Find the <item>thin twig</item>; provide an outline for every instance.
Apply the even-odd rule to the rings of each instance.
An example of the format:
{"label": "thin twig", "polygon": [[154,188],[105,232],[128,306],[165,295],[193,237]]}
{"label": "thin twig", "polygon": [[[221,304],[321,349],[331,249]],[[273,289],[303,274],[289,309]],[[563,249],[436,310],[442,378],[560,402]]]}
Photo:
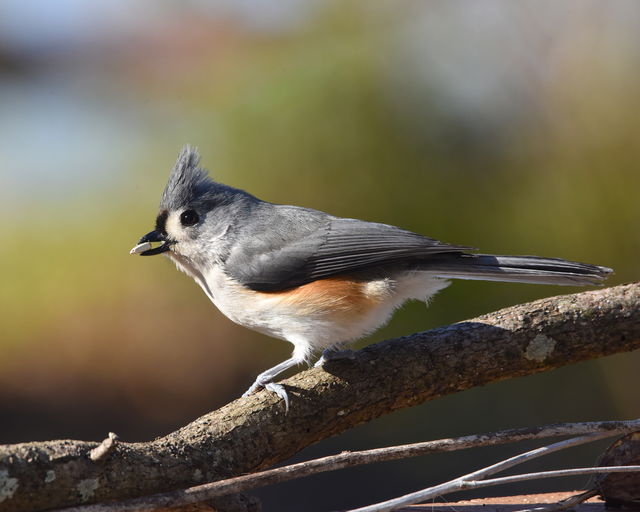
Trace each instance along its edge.
{"label": "thin twig", "polygon": [[533,479],[613,472],[640,471],[640,466],[617,466],[605,468],[583,468],[541,472],[483,480],[484,477],[488,476],[541,456],[556,452],[563,449],[608,437],[602,434],[592,434],[583,437],[566,440],[520,454],[490,466],[462,476],[441,484],[386,501],[348,511],[349,512],[385,512],[395,510],[400,507],[410,505],[457,491],[484,487]]}
{"label": "thin twig", "polygon": [[590,489],[557,502],[538,507],[519,510],[515,512],[553,512],[570,509],[578,505],[599,494],[598,489]]}
{"label": "thin twig", "polygon": [[487,467],[468,474],[463,477],[466,480],[480,480],[490,475],[498,473],[515,466],[529,461],[533,459],[553,453],[564,449],[573,447],[609,437],[608,433],[594,433],[583,436],[569,439],[528,451]]}
{"label": "thin twig", "polygon": [[[159,508],[197,503],[222,495],[234,494],[252,489],[308,476],[322,472],[331,471],[364,464],[388,461],[440,452],[446,452],[482,446],[491,446],[526,440],[581,434],[590,434],[594,440],[640,430],[640,419],[625,421],[571,423],[513,429],[491,433],[467,436],[354,452],[347,452],[255,473],[196,486],[186,489],[159,494],[108,504],[95,504],[63,509],[66,512],[125,512],[151,510]],[[575,441],[571,439],[561,443]],[[546,450],[542,448],[533,451]]]}
{"label": "thin twig", "polygon": [[458,490],[472,489],[518,482],[546,478],[564,477],[586,475],[631,472],[640,472],[640,465],[618,466],[578,468],[538,472],[510,476],[478,481],[468,481],[462,482]]}
{"label": "thin twig", "polygon": [[605,467],[578,468],[522,474],[485,480],[465,480],[461,477],[445,483],[391,500],[347,511],[348,512],[389,512],[402,507],[462,490],[474,489],[537,479],[585,475],[630,472],[640,472],[640,466],[611,466]]}

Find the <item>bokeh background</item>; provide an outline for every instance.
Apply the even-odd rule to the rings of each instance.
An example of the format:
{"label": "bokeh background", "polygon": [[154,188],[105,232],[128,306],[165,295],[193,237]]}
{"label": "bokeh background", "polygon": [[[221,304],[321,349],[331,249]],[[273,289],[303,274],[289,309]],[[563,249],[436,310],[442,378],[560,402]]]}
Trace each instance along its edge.
{"label": "bokeh background", "polygon": [[[634,1],[476,0],[381,1],[243,0],[239,1],[79,0],[38,1],[2,0],[0,8],[0,443],[60,438],[102,439],[109,430],[130,442],[162,435],[235,398],[249,386],[256,374],[289,356],[291,346],[233,325],[214,309],[198,287],[163,258],[137,258],[127,252],[152,227],[164,182],[182,144],[197,145],[213,177],[273,202],[294,203],[342,215],[395,224],[445,241],[479,247],[485,252],[556,256],[615,267],[610,285],[636,280],[640,277],[640,4]],[[303,451],[298,458],[547,422],[631,418],[639,415],[638,382],[639,353],[630,353],[469,391],[389,416]],[[364,504],[442,481],[522,449],[506,447],[358,468],[260,491],[266,510],[314,512]],[[456,282],[426,309],[422,303],[410,304],[368,342],[442,325],[527,300],[577,290],[547,286]],[[590,447],[532,465],[528,469],[593,463],[599,450]],[[485,493],[578,488],[587,483],[582,479],[529,484]]]}

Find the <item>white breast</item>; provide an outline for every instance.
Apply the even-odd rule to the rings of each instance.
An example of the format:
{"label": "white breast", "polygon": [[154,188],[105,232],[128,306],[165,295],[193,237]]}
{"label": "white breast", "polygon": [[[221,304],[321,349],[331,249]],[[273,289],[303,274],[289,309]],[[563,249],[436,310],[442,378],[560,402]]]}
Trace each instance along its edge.
{"label": "white breast", "polygon": [[[249,290],[227,275],[220,267],[216,266],[207,271],[203,278],[194,277],[218,309],[234,322],[246,327],[293,343],[297,354],[307,359],[316,351],[358,339],[376,330],[387,322],[395,309],[409,299],[426,299],[448,285],[447,281],[437,279],[420,272],[407,273],[395,278],[387,278],[365,283],[353,282],[347,285],[341,280],[323,280],[300,287],[288,292],[266,293]],[[353,283],[359,286],[356,291]]]}

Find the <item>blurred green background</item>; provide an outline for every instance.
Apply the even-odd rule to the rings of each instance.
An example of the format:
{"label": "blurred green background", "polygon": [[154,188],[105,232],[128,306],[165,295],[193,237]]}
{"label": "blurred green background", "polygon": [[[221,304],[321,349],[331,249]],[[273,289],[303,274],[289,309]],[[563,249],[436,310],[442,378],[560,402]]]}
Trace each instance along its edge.
{"label": "blurred green background", "polygon": [[[300,204],[340,215],[395,224],[445,241],[479,247],[483,252],[555,256],[614,267],[610,285],[639,279],[640,227],[640,4],[634,1],[447,0],[342,2],[302,0],[183,1],[63,0],[57,2],[5,0],[0,5],[0,374],[0,443],[61,438],[101,439],[111,430],[128,442],[160,436],[239,396],[259,372],[288,357],[291,346],[235,326],[214,309],[199,288],[164,259],[131,257],[127,251],[152,227],[163,186],[180,148],[186,141],[198,147],[213,177],[273,202]],[[297,458],[548,422],[631,418],[640,415],[637,375],[640,355],[633,352],[471,391],[388,416],[306,450]],[[314,512],[364,504],[450,478],[519,450],[508,447],[359,468],[260,491],[266,510]],[[528,300],[577,290],[557,287],[458,281],[439,295],[427,311],[422,303],[410,304],[368,342],[431,328]],[[592,464],[599,450],[587,447],[529,467]],[[486,493],[578,488],[585,480],[526,484]]]}

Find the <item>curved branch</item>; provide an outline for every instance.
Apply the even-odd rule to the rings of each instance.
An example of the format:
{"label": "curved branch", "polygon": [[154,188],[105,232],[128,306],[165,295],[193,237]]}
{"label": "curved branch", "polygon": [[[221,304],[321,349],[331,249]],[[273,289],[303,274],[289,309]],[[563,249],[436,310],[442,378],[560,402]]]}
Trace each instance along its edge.
{"label": "curved branch", "polygon": [[[640,420],[581,423],[573,423],[514,429],[497,432],[430,441],[354,452],[346,451],[339,454],[239,476],[203,484],[189,488],[122,501],[87,505],[56,510],[56,512],[118,512],[147,511],[205,502],[214,498],[297,479],[327,471],[333,471],[359,465],[395,460],[440,452],[448,452],[482,446],[491,446],[528,440],[570,435],[581,435],[584,443],[635,431],[640,427]],[[569,442],[563,446],[569,447],[573,444]]]}
{"label": "curved branch", "polygon": [[549,298],[509,308],[468,321],[376,344],[359,351],[354,359],[331,362],[323,369],[309,369],[285,381],[291,400],[291,410],[285,415],[283,402],[273,394],[264,391],[231,403],[198,419],[170,435],[145,443],[115,443],[105,455],[93,461],[90,453],[99,443],[64,440],[0,446],[0,511],[20,510],[25,512],[146,495],[194,485],[264,468],[287,458],[308,445],[395,410],[487,383],[540,372],[581,361],[640,348],[640,283],[634,283],[600,290]]}

